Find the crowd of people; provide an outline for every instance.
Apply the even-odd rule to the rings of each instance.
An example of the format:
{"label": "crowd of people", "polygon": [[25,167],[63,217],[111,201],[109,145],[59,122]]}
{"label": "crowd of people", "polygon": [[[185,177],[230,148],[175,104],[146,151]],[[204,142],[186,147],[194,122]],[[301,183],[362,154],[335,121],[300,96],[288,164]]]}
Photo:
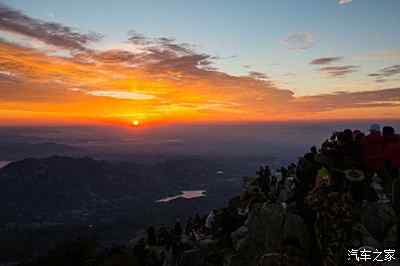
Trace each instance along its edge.
{"label": "crowd of people", "polygon": [[[350,246],[351,231],[354,224],[360,221],[359,212],[369,202],[379,202],[383,204],[390,204],[399,217],[400,211],[400,184],[399,179],[400,157],[400,136],[396,135],[393,127],[386,126],[381,129],[379,125],[372,124],[367,135],[359,130],[347,129],[341,132],[336,132],[322,144],[319,151],[314,147],[300,159],[296,168],[295,209],[304,219],[313,238],[315,246],[313,254],[314,265],[343,265],[345,257],[345,252]],[[400,230],[398,230],[397,241],[397,247],[400,247]]]}
{"label": "crowd of people", "polygon": [[[243,213],[248,213],[257,202],[277,202],[302,217],[308,229],[312,241],[313,251],[309,257],[313,265],[344,265],[346,249],[351,248],[351,233],[353,225],[360,221],[360,211],[369,203],[388,204],[400,217],[400,179],[399,175],[400,163],[400,136],[395,133],[394,127],[384,126],[381,131],[380,125],[374,124],[369,127],[369,133],[365,134],[360,130],[346,129],[340,132],[336,132],[321,145],[320,149],[312,147],[309,152],[299,159],[297,165],[293,164],[279,169],[274,173],[268,166],[262,166],[257,172],[257,178],[246,180],[246,188],[241,195],[242,206],[238,210]],[[400,247],[400,230],[397,230],[397,247]],[[398,225],[400,219],[396,219]]]}
{"label": "crowd of people", "polygon": [[138,260],[139,265],[159,266],[166,265],[179,265],[178,263],[183,250],[183,245],[182,238],[183,230],[180,222],[178,220],[172,229],[165,226],[160,226],[157,231],[156,228],[152,226],[148,227],[146,231],[146,238],[142,238],[134,245],[133,250],[134,254]]}
{"label": "crowd of people", "polygon": [[[173,228],[161,227],[157,230],[151,226],[147,231],[147,238],[137,243],[136,250],[145,261],[145,254],[154,246],[162,247],[158,262],[150,265],[178,265],[183,252],[198,246],[203,239],[218,239],[224,241],[225,247],[232,247],[231,234],[245,223],[253,207],[258,203],[281,203],[283,207],[303,218],[311,237],[312,252],[309,256],[312,265],[343,265],[346,248],[354,248],[349,246],[352,227],[359,219],[359,210],[369,202],[377,202],[391,206],[400,218],[400,137],[391,126],[382,127],[374,123],[369,129],[369,133],[365,134],[360,130],[347,129],[340,132],[336,132],[318,148],[313,146],[297,163],[274,170],[267,165],[260,167],[255,176],[246,178],[243,191],[239,196],[231,200],[228,207],[211,211],[208,215],[189,218],[183,228],[178,220]],[[400,247],[400,230],[398,230],[396,247]]]}
{"label": "crowd of people", "polygon": [[229,226],[217,226],[217,216],[219,220],[221,210],[213,210],[207,215],[202,215],[197,214],[193,217],[189,217],[184,225],[178,220],[176,222],[173,227],[161,226],[157,229],[152,226],[148,227],[146,231],[146,237],[139,240],[135,245],[133,249],[135,255],[139,260],[140,265],[159,266],[167,266],[180,265],[183,252],[198,247],[201,241],[215,237],[219,237],[219,233],[216,229],[227,228]]}

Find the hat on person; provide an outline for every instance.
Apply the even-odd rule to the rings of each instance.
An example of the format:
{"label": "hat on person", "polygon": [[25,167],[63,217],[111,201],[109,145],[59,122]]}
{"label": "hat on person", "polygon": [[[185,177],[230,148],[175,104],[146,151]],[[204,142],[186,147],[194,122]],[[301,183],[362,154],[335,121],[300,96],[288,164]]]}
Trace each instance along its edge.
{"label": "hat on person", "polygon": [[322,168],[318,170],[318,174],[316,174],[320,177],[330,176],[329,175],[329,171],[324,167],[322,167]]}
{"label": "hat on person", "polygon": [[379,124],[373,124],[371,125],[369,130],[372,131],[380,132],[381,129]]}
{"label": "hat on person", "polygon": [[344,172],[346,179],[352,182],[357,182],[361,181],[365,179],[365,175],[364,174],[361,170],[353,169],[347,169],[349,170],[345,170]]}
{"label": "hat on person", "polygon": [[318,170],[317,176],[319,179],[319,186],[323,185],[329,185],[330,183],[330,175],[328,169],[324,167],[322,167],[322,168]]}

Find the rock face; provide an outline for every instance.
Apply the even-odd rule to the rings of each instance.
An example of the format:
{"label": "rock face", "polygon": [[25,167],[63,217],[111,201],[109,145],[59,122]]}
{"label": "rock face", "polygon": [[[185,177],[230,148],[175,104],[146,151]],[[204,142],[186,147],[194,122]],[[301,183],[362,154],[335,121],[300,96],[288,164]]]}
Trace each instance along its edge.
{"label": "rock face", "polygon": [[236,249],[234,250],[239,250],[241,245],[245,240],[248,233],[248,227],[246,226],[241,226],[241,227],[237,229],[237,230],[232,233],[231,232],[231,237],[233,245],[233,247]]}
{"label": "rock face", "polygon": [[383,241],[384,238],[395,223],[396,219],[396,215],[393,209],[390,205],[376,202],[371,203],[367,203],[363,209],[361,213],[361,222],[372,236],[379,241]]}
{"label": "rock face", "polygon": [[[289,212],[279,204],[265,204],[256,204],[250,213],[246,225],[241,227],[231,235],[236,251],[230,258],[229,262],[225,265],[233,266],[281,265],[283,264],[273,264],[282,261],[292,261],[289,265],[307,265],[305,255],[311,253],[310,248],[310,236],[302,218],[295,214]],[[351,245],[355,247],[368,246],[380,249],[386,246],[393,247],[395,239],[395,215],[393,209],[388,205],[377,203],[369,203],[362,209],[361,216],[361,222],[354,225],[352,230]],[[292,250],[291,254],[287,254],[287,250]]]}
{"label": "rock face", "polygon": [[352,247],[357,248],[364,246],[367,246],[372,247],[376,249],[380,249],[381,248],[381,244],[375,239],[365,227],[365,226],[359,223],[355,223],[352,228],[351,245]]}
{"label": "rock face", "polygon": [[188,250],[183,253],[181,262],[181,266],[203,266],[204,264],[204,256],[199,249],[191,249],[193,250]]}
{"label": "rock face", "polygon": [[260,260],[266,260],[262,258],[281,252],[282,244],[289,239],[293,242],[298,244],[293,247],[299,250],[304,254],[308,254],[309,248],[309,236],[305,225],[301,217],[286,211],[281,204],[269,204],[268,203],[255,205],[250,214],[248,222],[248,232],[243,241],[242,239],[237,251],[230,260],[229,266],[244,266],[259,265]]}
{"label": "rock face", "polygon": [[384,241],[383,242],[383,246],[386,250],[386,248],[391,248],[396,247],[397,241],[397,227],[395,224],[388,232],[385,237]]}

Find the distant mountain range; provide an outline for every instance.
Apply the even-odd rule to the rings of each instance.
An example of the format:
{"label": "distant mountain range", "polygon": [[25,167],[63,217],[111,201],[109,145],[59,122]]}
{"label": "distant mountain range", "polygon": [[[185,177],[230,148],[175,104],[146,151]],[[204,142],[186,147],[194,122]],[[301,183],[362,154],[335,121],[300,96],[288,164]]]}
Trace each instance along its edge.
{"label": "distant mountain range", "polygon": [[76,156],[84,153],[83,151],[75,147],[67,145],[50,142],[31,143],[27,142],[3,141],[0,140],[0,159],[7,161],[19,160],[30,157],[47,157],[51,156],[55,154],[61,155]]}
{"label": "distant mountain range", "polygon": [[46,158],[40,159],[31,158],[11,163],[0,170],[0,198],[3,212],[1,222],[6,223],[22,223],[26,221],[49,222],[66,222],[70,219],[75,222],[90,221],[92,217],[97,222],[102,213],[110,209],[114,211],[128,205],[132,208],[138,203],[152,203],[161,196],[177,192],[183,189],[197,188],[213,182],[212,178],[218,169],[214,162],[195,159],[175,159],[152,165],[137,164],[133,162],[122,162],[114,163],[95,160],[88,157],[78,158],[55,156]]}
{"label": "distant mountain range", "polygon": [[[186,217],[197,212],[202,213],[216,206],[221,206],[241,188],[241,177],[229,175],[242,166],[236,162],[194,157],[174,158],[159,162],[150,162],[146,164],[131,162],[112,162],[97,160],[87,157],[52,156],[45,158],[29,158],[13,162],[0,169],[0,241],[0,251],[5,257],[0,256],[0,260],[8,258],[7,254],[21,252],[27,256],[26,252],[33,252],[45,248],[50,242],[73,231],[94,225],[98,234],[103,240],[128,239],[138,230],[149,224],[171,223],[178,217]],[[207,197],[196,199],[180,199],[166,203],[156,203],[158,199],[179,194],[183,190],[196,190],[203,189],[207,191]],[[30,248],[22,248],[21,244],[30,242]],[[221,169],[225,170],[226,175],[216,174]]]}

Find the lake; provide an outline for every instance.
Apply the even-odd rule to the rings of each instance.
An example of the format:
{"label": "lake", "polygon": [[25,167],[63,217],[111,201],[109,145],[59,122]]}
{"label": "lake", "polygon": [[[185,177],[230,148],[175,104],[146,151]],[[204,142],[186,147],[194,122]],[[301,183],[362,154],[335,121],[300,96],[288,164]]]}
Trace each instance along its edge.
{"label": "lake", "polygon": [[2,168],[6,166],[8,164],[12,162],[10,161],[1,161],[0,159],[0,168]]}
{"label": "lake", "polygon": [[156,201],[157,202],[169,202],[180,198],[189,199],[197,198],[206,196],[206,190],[192,190],[190,191],[181,191],[181,194],[174,196],[163,198]]}

